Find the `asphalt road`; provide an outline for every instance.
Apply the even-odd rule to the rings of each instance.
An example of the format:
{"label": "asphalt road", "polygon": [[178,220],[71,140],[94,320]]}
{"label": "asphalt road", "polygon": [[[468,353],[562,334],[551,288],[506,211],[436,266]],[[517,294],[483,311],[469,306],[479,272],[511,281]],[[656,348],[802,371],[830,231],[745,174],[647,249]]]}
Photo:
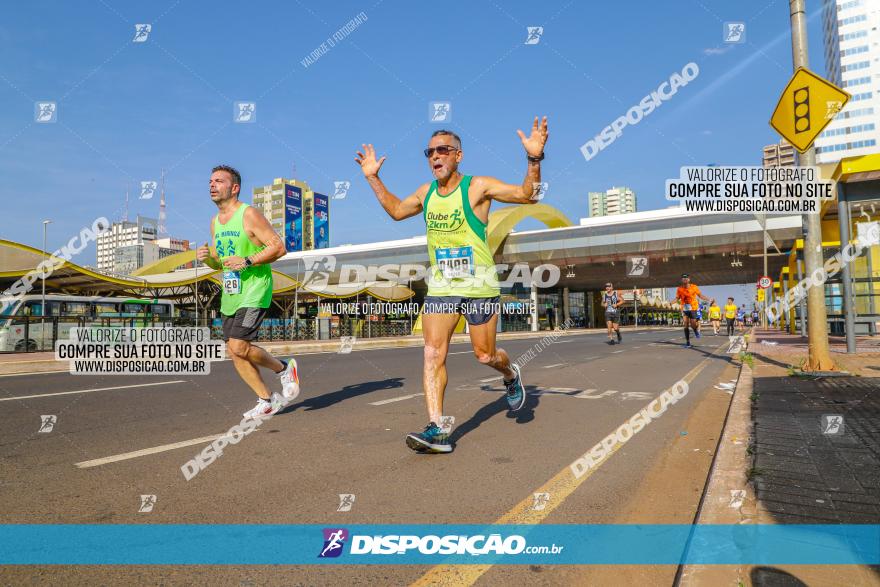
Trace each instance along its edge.
{"label": "asphalt road", "polygon": [[[730,396],[715,385],[735,377],[722,337],[704,336],[696,349],[682,349],[680,329],[625,331],[624,345],[608,346],[604,335],[569,333],[536,355],[522,370],[529,394],[525,409],[509,415],[497,373],[477,363],[466,343],[451,346],[445,415],[455,416],[455,451],[448,455],[418,455],[405,448],[404,434],[422,429],[427,420],[421,389],[422,348],[399,348],[298,356],[303,394],[293,403],[187,482],[179,469],[215,436],[234,426],[254,403],[253,393],[238,379],[230,362],[214,363],[210,376],[75,376],[63,373],[0,377],[0,519],[5,523],[148,523],[351,524],[490,523],[503,519],[574,461],[666,389],[690,373],[690,393],[606,460],[600,467],[556,496],[545,512],[533,512],[530,523],[617,523],[624,521],[691,523]],[[581,567],[494,567],[458,576],[427,566],[318,567],[270,566],[108,567],[1,567],[2,584],[407,585],[430,573],[428,583],[443,575],[445,583],[508,584],[587,584],[588,571]],[[502,346],[515,358],[540,342],[538,338],[503,341]],[[43,414],[57,416],[52,432],[38,432]],[[138,512],[143,494],[157,496],[152,512]],[[351,511],[338,511],[341,493],[356,495]]]}

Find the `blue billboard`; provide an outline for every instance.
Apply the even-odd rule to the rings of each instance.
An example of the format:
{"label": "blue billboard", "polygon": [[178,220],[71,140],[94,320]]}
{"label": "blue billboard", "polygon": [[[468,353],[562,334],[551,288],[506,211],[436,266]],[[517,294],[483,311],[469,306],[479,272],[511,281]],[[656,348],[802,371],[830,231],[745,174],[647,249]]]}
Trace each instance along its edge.
{"label": "blue billboard", "polygon": [[296,186],[285,184],[284,189],[284,239],[286,252],[303,251],[303,225],[302,202],[302,189]]}
{"label": "blue billboard", "polygon": [[329,199],[327,195],[314,193],[314,245],[315,249],[329,248],[330,237],[329,232]]}

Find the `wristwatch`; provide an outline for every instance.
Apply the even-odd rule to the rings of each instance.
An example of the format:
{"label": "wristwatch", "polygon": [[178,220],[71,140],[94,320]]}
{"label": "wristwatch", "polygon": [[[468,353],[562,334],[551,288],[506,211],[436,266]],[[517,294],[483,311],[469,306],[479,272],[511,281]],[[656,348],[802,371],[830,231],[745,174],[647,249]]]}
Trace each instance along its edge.
{"label": "wristwatch", "polygon": [[527,158],[529,162],[535,162],[535,163],[539,162],[543,160],[545,156],[546,155],[542,152],[540,156],[536,157],[530,156],[532,155],[527,155]]}
{"label": "wristwatch", "polygon": [[245,267],[249,267],[253,266],[253,262],[249,257],[245,257],[244,261]]}

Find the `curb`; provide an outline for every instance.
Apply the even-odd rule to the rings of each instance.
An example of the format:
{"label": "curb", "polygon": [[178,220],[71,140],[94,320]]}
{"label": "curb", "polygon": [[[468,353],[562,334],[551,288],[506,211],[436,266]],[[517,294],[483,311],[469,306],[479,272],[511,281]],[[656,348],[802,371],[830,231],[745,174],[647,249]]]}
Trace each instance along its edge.
{"label": "curb", "polygon": [[[757,501],[747,473],[753,460],[747,453],[753,434],[753,423],[751,413],[751,399],[754,383],[753,369],[747,365],[741,363],[740,372],[702,500],[693,525],[724,524],[749,524],[757,518]],[[748,574],[751,565],[683,565],[677,585],[688,587],[695,587],[703,585],[750,585]]]}

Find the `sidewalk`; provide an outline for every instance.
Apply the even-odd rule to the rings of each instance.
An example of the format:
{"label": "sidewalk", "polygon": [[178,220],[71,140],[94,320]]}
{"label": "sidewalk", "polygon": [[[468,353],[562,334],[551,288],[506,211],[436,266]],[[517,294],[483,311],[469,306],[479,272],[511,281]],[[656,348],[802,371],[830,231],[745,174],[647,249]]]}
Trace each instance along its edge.
{"label": "sidewalk", "polygon": [[[0,375],[41,372],[60,372],[69,370],[68,361],[55,361],[53,352],[34,352],[32,353],[0,353]],[[329,340],[309,340],[260,342],[256,343],[272,354],[280,355],[325,352],[337,352],[340,348],[341,342],[339,338]],[[423,337],[419,334],[410,336],[366,338],[356,339],[351,351],[381,348],[415,347],[423,346]],[[604,333],[606,328],[597,328],[587,329],[577,329],[530,332],[512,332],[498,333],[497,337],[498,341],[563,336],[569,333],[576,334]],[[466,334],[455,334],[452,339],[452,343],[467,342],[470,337]],[[662,330],[671,328],[663,326],[640,326],[638,330]]]}
{"label": "sidewalk", "polygon": [[[698,524],[880,524],[880,346],[868,337],[860,338],[857,355],[834,354],[839,368],[849,371],[851,376],[814,379],[790,375],[791,367],[797,367],[808,354],[804,338],[771,331],[755,331],[748,348],[754,359],[754,368],[744,365],[709,482]],[[683,574],[682,585],[721,584],[768,585],[796,579],[808,585],[880,585],[880,569],[864,567],[793,566],[767,567],[688,567]],[[843,340],[832,342],[835,351],[846,351]]]}

